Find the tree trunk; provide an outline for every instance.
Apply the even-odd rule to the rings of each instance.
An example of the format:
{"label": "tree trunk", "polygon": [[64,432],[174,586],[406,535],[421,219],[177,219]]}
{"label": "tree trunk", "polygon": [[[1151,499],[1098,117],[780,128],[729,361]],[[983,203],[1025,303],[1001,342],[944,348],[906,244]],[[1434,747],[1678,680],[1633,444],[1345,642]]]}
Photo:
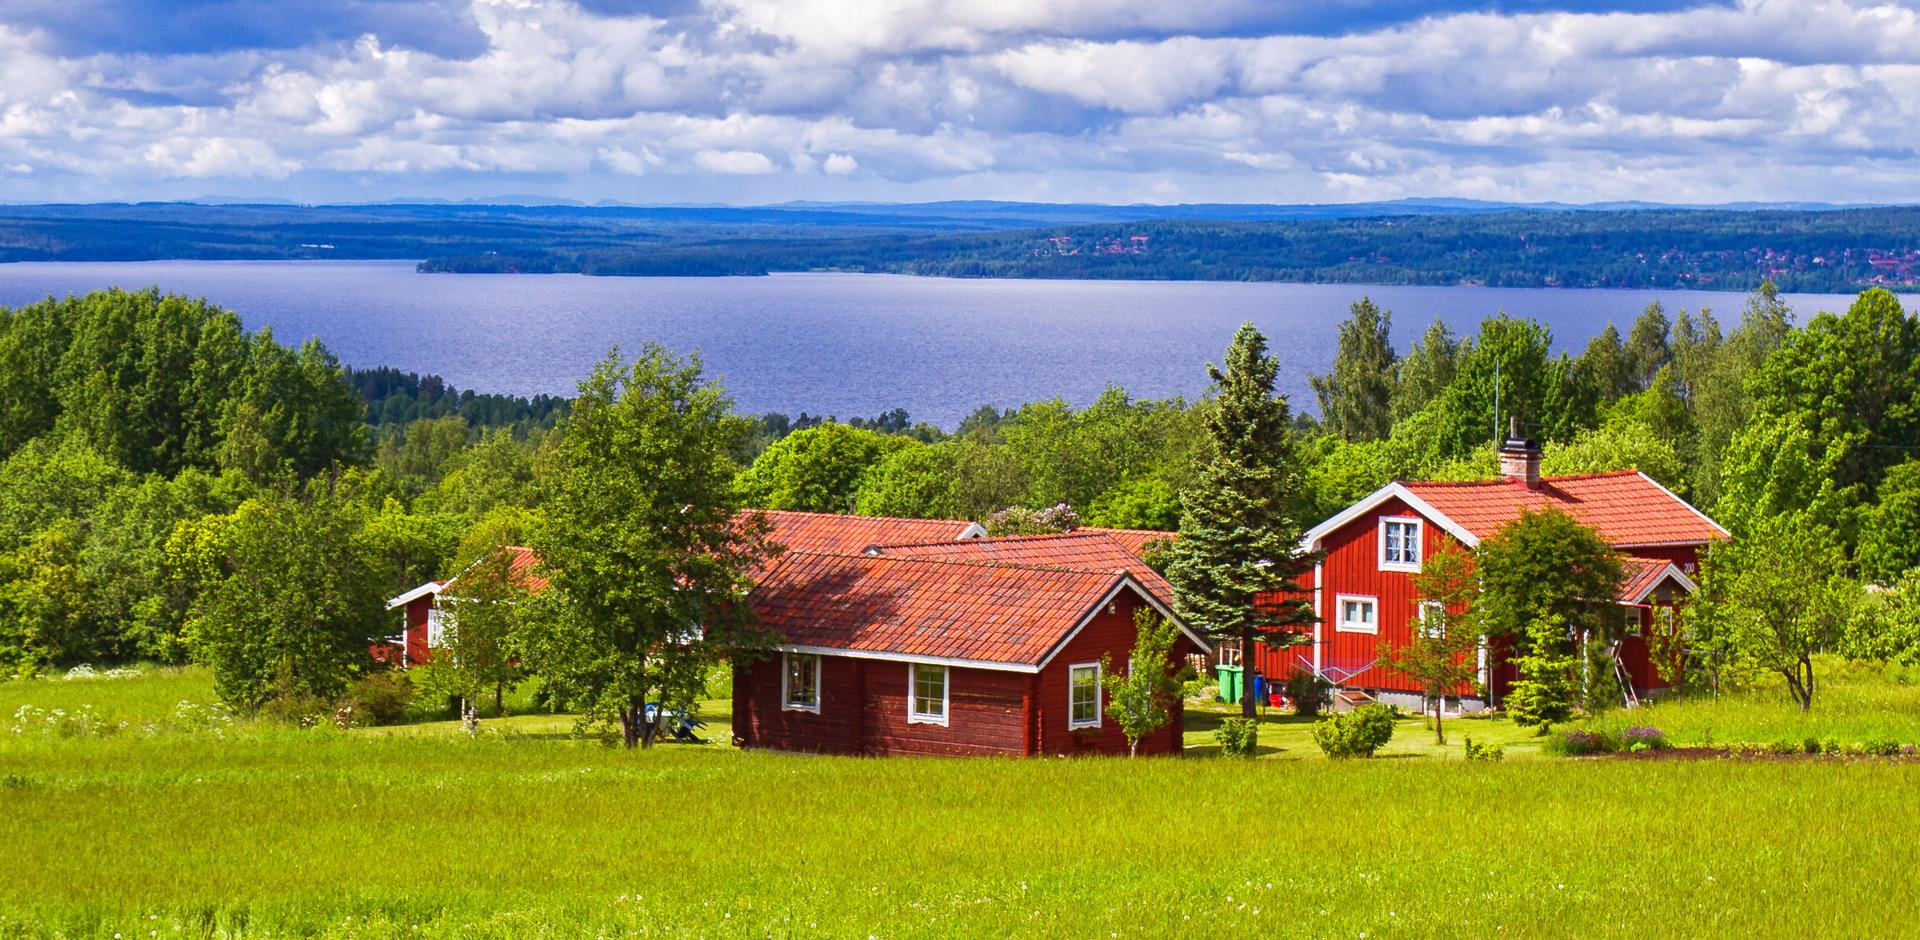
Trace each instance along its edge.
{"label": "tree trunk", "polygon": [[1436,744],[1444,746],[1446,741],[1442,724],[1442,716],[1444,705],[1444,696],[1435,696],[1434,701],[1434,728],[1436,736]]}
{"label": "tree trunk", "polygon": [[1251,630],[1243,630],[1240,638],[1241,658],[1241,714],[1244,719],[1253,720],[1257,716],[1252,685],[1252,670],[1254,641]]}
{"label": "tree trunk", "polygon": [[631,750],[638,745],[640,737],[640,723],[642,716],[638,700],[634,699],[629,705],[621,707],[619,711],[623,746]]}
{"label": "tree trunk", "polygon": [[496,717],[504,716],[503,701],[503,682],[496,682],[494,698],[494,703],[496,711]]}

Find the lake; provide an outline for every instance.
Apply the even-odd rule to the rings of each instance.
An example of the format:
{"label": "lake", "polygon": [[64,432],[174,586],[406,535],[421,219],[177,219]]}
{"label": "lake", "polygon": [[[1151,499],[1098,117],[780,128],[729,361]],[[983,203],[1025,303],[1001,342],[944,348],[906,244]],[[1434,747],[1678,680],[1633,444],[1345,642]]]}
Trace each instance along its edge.
{"label": "lake", "polygon": [[[1206,389],[1206,362],[1219,359],[1237,324],[1251,319],[1265,332],[1282,362],[1281,385],[1299,407],[1313,404],[1306,374],[1328,369],[1336,346],[1336,326],[1363,294],[1394,313],[1393,340],[1403,352],[1437,316],[1464,334],[1499,309],[1549,324],[1558,346],[1576,352],[1610,320],[1624,330],[1655,299],[1672,310],[1711,307],[1728,327],[1737,322],[1745,296],[1719,292],[1412,287],[1218,282],[989,280],[848,274],[793,274],[746,278],[605,278],[574,275],[424,275],[407,262],[177,262],[0,264],[0,307],[107,287],[146,287],[200,296],[237,312],[249,328],[269,326],[283,343],[317,337],[349,365],[437,373],[459,387],[516,394],[567,393],[615,343],[631,354],[647,341],[699,355],[745,411],[870,416],[898,407],[949,429],[983,402],[1006,406],[1057,397],[1084,405],[1113,383],[1141,397],[1196,396]],[[1797,314],[1845,309],[1849,295],[1791,295]]]}

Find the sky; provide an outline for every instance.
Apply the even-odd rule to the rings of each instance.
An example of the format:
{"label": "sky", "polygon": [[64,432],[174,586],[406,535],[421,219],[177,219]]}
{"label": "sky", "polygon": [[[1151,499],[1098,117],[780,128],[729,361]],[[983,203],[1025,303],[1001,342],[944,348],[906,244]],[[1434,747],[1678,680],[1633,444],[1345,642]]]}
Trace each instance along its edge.
{"label": "sky", "polygon": [[9,0],[0,7],[0,202],[245,198],[319,202],[489,198],[654,204],[987,199],[1124,203],[1346,202],[1415,197],[1547,200],[1920,202],[1920,0],[1740,0],[1734,3],[1159,0]]}

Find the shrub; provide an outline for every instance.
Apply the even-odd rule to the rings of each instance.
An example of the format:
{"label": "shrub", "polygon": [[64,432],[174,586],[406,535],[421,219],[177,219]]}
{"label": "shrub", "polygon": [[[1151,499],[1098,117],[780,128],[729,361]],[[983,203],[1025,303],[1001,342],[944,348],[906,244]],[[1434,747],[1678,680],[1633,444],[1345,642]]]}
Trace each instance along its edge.
{"label": "shrub", "polygon": [[1566,757],[1575,757],[1618,752],[1621,748],[1620,742],[1604,731],[1574,728],[1549,738],[1543,745],[1543,752],[1553,756]]}
{"label": "shrub", "polygon": [[1800,752],[1800,747],[1793,742],[1784,740],[1770,743],[1766,748],[1767,753],[1774,755],[1792,755]]}
{"label": "shrub", "polygon": [[1242,718],[1231,718],[1222,722],[1215,732],[1215,739],[1219,742],[1223,756],[1244,758],[1253,756],[1257,745],[1257,725],[1253,720]]}
{"label": "shrub", "polygon": [[1334,684],[1308,670],[1295,668],[1281,684],[1282,693],[1293,703],[1297,714],[1303,717],[1316,717],[1331,706]]}
{"label": "shrub", "polygon": [[309,728],[318,725],[324,720],[334,720],[334,710],[326,699],[301,691],[287,689],[266,701],[260,708],[259,714],[270,719]]}
{"label": "shrub", "polygon": [[1899,743],[1895,741],[1882,739],[1874,739],[1863,742],[1861,749],[1864,754],[1875,756],[1884,756],[1889,757],[1898,755],[1902,752]]}
{"label": "shrub", "polygon": [[386,670],[371,674],[358,680],[351,685],[340,705],[342,709],[350,709],[353,720],[348,723],[383,725],[396,723],[404,719],[413,696],[412,680],[406,673],[395,670]]}
{"label": "shrub", "polygon": [[1330,758],[1370,757],[1392,738],[1396,710],[1380,703],[1371,703],[1349,713],[1331,715],[1317,723],[1313,730],[1314,740]]}
{"label": "shrub", "polygon": [[1622,734],[1619,743],[1622,749],[1632,752],[1667,749],[1671,746],[1668,738],[1662,730],[1648,726],[1635,726],[1627,728]]}
{"label": "shrub", "polygon": [[1802,750],[1805,754],[1812,755],[1819,755],[1822,751],[1821,741],[1817,737],[1809,736],[1802,743]]}
{"label": "shrub", "polygon": [[1844,747],[1838,739],[1830,737],[1825,739],[1821,742],[1822,753],[1831,756],[1839,755],[1844,753]]}
{"label": "shrub", "polygon": [[1504,755],[1503,747],[1498,744],[1482,744],[1475,741],[1468,735],[1464,740],[1464,748],[1466,760],[1480,762],[1497,762],[1502,760]]}

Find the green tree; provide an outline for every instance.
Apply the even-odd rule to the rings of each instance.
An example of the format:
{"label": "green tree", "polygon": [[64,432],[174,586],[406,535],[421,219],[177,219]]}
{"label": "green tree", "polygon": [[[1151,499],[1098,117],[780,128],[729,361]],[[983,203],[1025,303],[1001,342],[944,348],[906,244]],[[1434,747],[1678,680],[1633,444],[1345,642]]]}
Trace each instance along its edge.
{"label": "green tree", "polygon": [[1687,374],[1687,398],[1696,431],[1693,453],[1688,456],[1693,466],[1693,493],[1699,505],[1714,506],[1721,497],[1723,454],[1732,438],[1750,421],[1752,404],[1745,381],[1785,340],[1791,329],[1791,311],[1769,280],[1748,299],[1740,326],[1719,344],[1698,374]]}
{"label": "green tree", "polygon": [[1920,566],[1920,459],[1910,459],[1889,470],[1880,482],[1878,502],[1863,513],[1860,540],[1856,558],[1863,576],[1883,584],[1891,584],[1904,573]]}
{"label": "green tree", "polygon": [[[1214,454],[1184,497],[1179,537],[1170,550],[1168,575],[1182,619],[1216,639],[1238,642],[1245,662],[1252,663],[1255,642],[1284,647],[1301,642],[1300,627],[1316,619],[1298,578],[1311,569],[1312,559],[1300,550],[1302,528],[1297,517],[1301,499],[1291,414],[1285,397],[1273,391],[1278,362],[1267,353],[1266,339],[1250,322],[1241,326],[1226,354],[1226,368],[1208,367],[1215,392],[1205,421]],[[1243,717],[1255,714],[1251,695],[1242,697]]]}
{"label": "green tree", "polygon": [[1674,325],[1658,301],[1650,304],[1636,320],[1629,333],[1623,348],[1626,370],[1634,391],[1647,388],[1655,375],[1672,361],[1673,352],[1668,339]]}
{"label": "green tree", "polygon": [[1472,556],[1451,543],[1429,556],[1411,580],[1416,595],[1413,637],[1405,644],[1382,643],[1381,654],[1386,663],[1420,687],[1432,710],[1436,744],[1445,745],[1443,714],[1445,696],[1456,694],[1459,686],[1474,681],[1478,673],[1477,657],[1483,638],[1473,607],[1478,594]]}
{"label": "green tree", "polygon": [[1733,664],[1780,675],[1802,711],[1810,710],[1818,688],[1814,656],[1837,645],[1860,597],[1860,586],[1845,575],[1846,563],[1835,533],[1802,514],[1789,514],[1762,520],[1736,539],[1713,546],[1701,568],[1700,594],[1692,616],[1711,645],[1707,651]]}
{"label": "green tree", "polygon": [[617,719],[625,745],[650,744],[657,725],[646,722],[646,703],[657,700],[665,709],[689,710],[712,669],[723,662],[752,658],[772,640],[756,626],[745,598],[754,572],[773,551],[764,519],[736,520],[742,503],[732,456],[753,431],[717,385],[703,378],[697,357],[683,360],[651,344],[631,366],[623,368],[616,352],[598,364],[580,389],[543,483],[542,523],[532,540],[550,587],[536,596],[518,644],[527,666],[562,703],[583,711],[583,721]]}
{"label": "green tree", "polygon": [[1517,684],[1512,697],[1527,700],[1537,715],[1552,712],[1549,701],[1532,702],[1536,693],[1558,695],[1572,687],[1561,682],[1560,669],[1572,662],[1575,652],[1618,641],[1623,624],[1614,599],[1625,574],[1618,554],[1592,530],[1556,508],[1524,512],[1477,548],[1481,595],[1475,608],[1488,634],[1514,638],[1522,682],[1532,683],[1524,696]]}
{"label": "green tree", "polygon": [[758,508],[843,513],[853,510],[862,478],[889,453],[902,449],[925,446],[908,438],[881,434],[832,421],[794,432],[767,448],[741,477],[740,484],[747,498]]}
{"label": "green tree", "polygon": [[1630,470],[1638,470],[1664,485],[1677,490],[1685,490],[1681,459],[1670,439],[1657,433],[1638,419],[1611,419],[1600,427],[1581,431],[1568,441],[1549,443],[1543,450],[1541,467],[1544,475],[1555,476]]}
{"label": "green tree", "polygon": [[967,444],[951,440],[920,447],[904,447],[887,454],[862,477],[854,502],[860,514],[916,518],[950,518],[960,514],[954,493],[955,465]]}
{"label": "green tree", "polygon": [[1092,526],[1170,531],[1177,529],[1181,511],[1180,494],[1173,484],[1156,473],[1126,476],[1095,498],[1088,508],[1085,522]]}
{"label": "green tree", "polygon": [[1636,391],[1632,365],[1627,358],[1621,337],[1616,327],[1611,322],[1592,339],[1574,365],[1575,380],[1581,391],[1595,407],[1602,406]]}
{"label": "green tree", "polygon": [[1149,608],[1140,608],[1135,615],[1136,638],[1124,673],[1116,673],[1111,667],[1110,658],[1103,656],[1101,663],[1102,682],[1108,694],[1107,715],[1115,721],[1126,738],[1130,757],[1136,756],[1139,741],[1168,724],[1171,717],[1171,704],[1178,700],[1180,688],[1171,656],[1178,628],[1170,621],[1155,614]]}
{"label": "green tree", "polygon": [[1920,449],[1920,324],[1905,314],[1892,293],[1878,289],[1863,292],[1843,316],[1822,313],[1791,334],[1747,381],[1754,406],[1753,419],[1728,446],[1719,508],[1737,534],[1768,518],[1808,509],[1815,521],[1836,531],[1849,553],[1857,542],[1857,513],[1875,500],[1884,474]]}
{"label": "green tree", "polygon": [[1428,432],[1429,453],[1441,459],[1460,456],[1506,432],[1508,417],[1520,415],[1532,435],[1548,441],[1563,439],[1592,418],[1582,410],[1570,359],[1551,355],[1552,334],[1541,323],[1501,315],[1483,320],[1479,334],[1465,345],[1457,374],[1440,398],[1431,405],[1434,423]]}
{"label": "green tree", "polygon": [[299,493],[270,493],[245,501],[231,514],[191,529],[189,535],[169,541],[169,548],[183,566],[204,565],[207,569],[185,630],[196,658],[212,667],[215,691],[229,706],[253,711],[276,697],[313,696],[330,700],[367,664],[369,644],[380,634],[385,617],[378,582],[366,566],[356,511],[337,496],[330,480],[316,480]]}
{"label": "green tree", "polygon": [[1331,373],[1310,376],[1310,383],[1317,396],[1322,425],[1345,439],[1358,442],[1386,439],[1392,422],[1391,400],[1396,355],[1390,340],[1391,311],[1383,311],[1365,297],[1351,306],[1351,316],[1339,329],[1339,344]]}
{"label": "green tree", "polygon": [[1461,343],[1446,322],[1436,318],[1421,338],[1415,342],[1407,354],[1395,363],[1395,377],[1390,403],[1391,419],[1396,423],[1421,410],[1440,397],[1452,382],[1457,372],[1461,350]]}

